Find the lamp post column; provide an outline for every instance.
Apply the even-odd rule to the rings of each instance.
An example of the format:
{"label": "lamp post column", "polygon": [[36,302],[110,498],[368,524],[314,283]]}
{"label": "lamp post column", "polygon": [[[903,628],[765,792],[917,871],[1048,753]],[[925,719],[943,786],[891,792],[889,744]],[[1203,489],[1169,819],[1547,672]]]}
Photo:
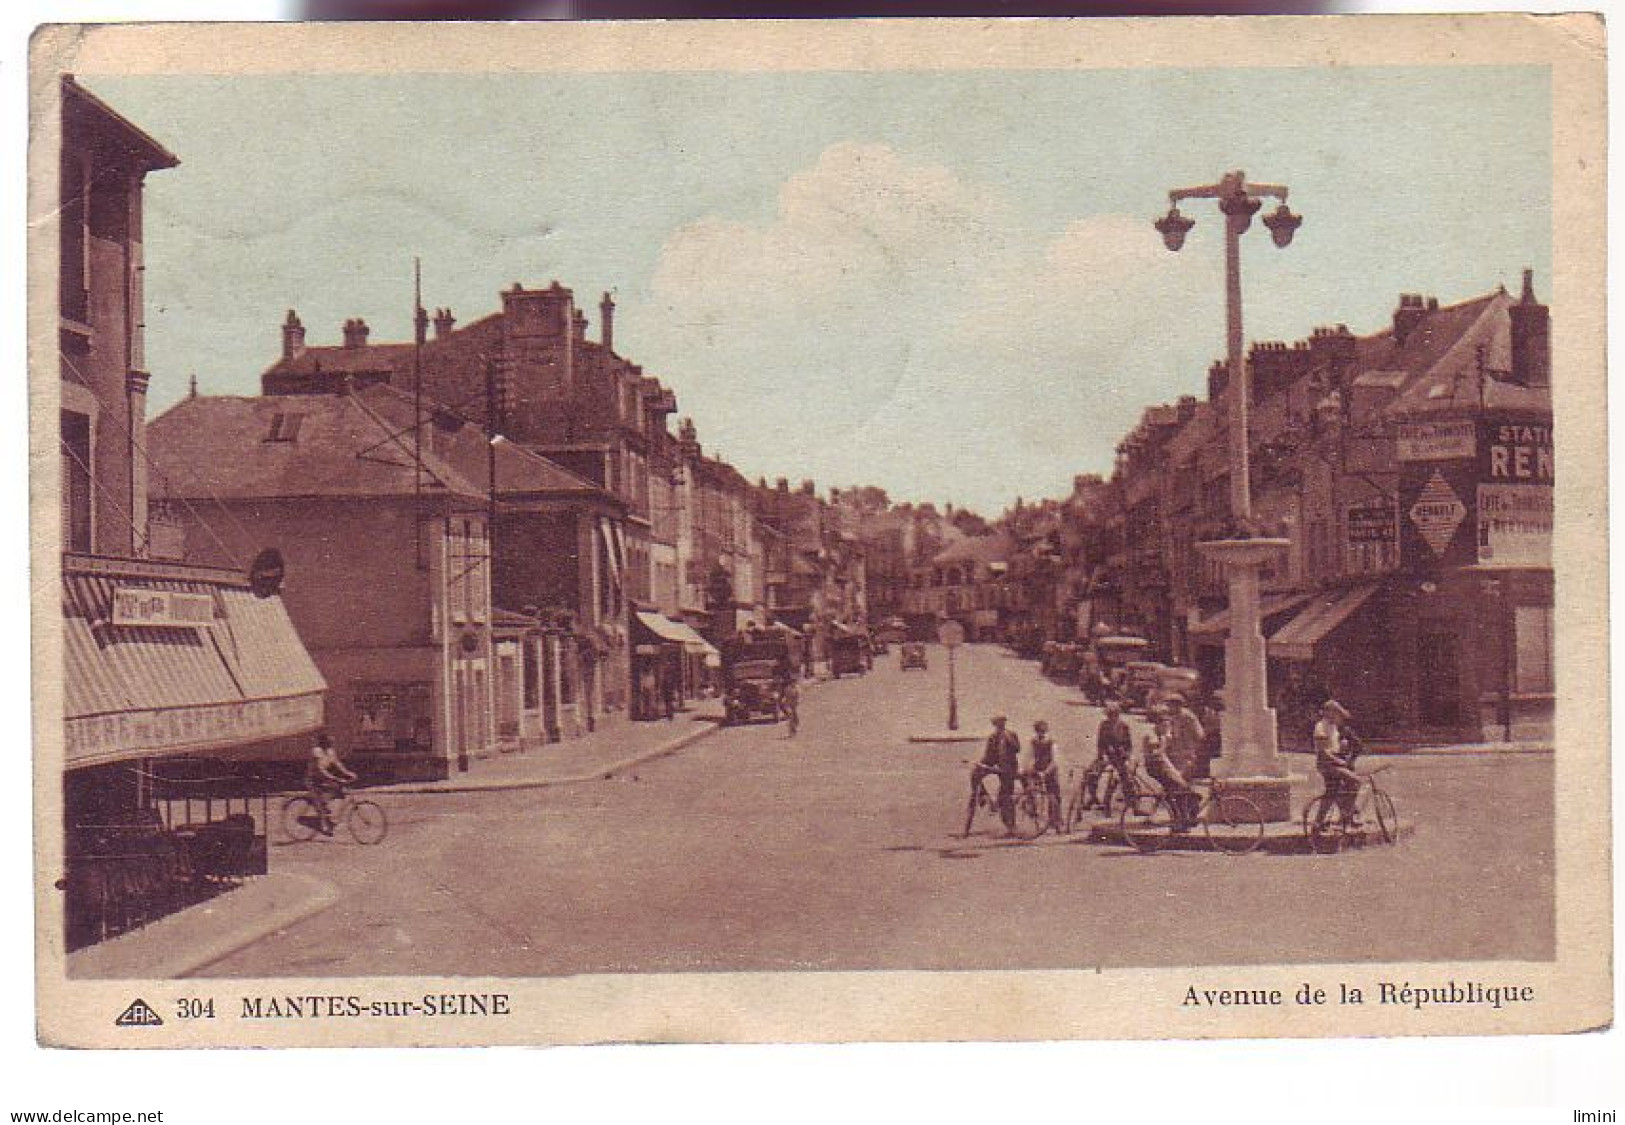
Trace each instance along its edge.
{"label": "lamp post column", "polygon": [[[1232,529],[1225,539],[1198,544],[1198,549],[1225,567],[1229,598],[1229,631],[1225,646],[1225,705],[1221,721],[1221,754],[1212,767],[1217,792],[1234,791],[1249,797],[1267,822],[1291,820],[1291,792],[1285,764],[1279,755],[1276,717],[1267,700],[1267,646],[1261,628],[1260,569],[1289,546],[1288,540],[1255,536],[1250,485],[1249,408],[1250,382],[1243,351],[1240,257],[1240,236],[1247,231],[1265,193],[1283,199],[1280,211],[1265,220],[1278,245],[1286,245],[1300,220],[1285,210],[1285,189],[1271,185],[1249,185],[1238,171],[1209,186],[1172,193],[1171,199],[1216,197],[1225,221],[1227,344],[1227,398]],[[1178,249],[1190,224],[1174,208],[1158,226],[1171,249]]]}

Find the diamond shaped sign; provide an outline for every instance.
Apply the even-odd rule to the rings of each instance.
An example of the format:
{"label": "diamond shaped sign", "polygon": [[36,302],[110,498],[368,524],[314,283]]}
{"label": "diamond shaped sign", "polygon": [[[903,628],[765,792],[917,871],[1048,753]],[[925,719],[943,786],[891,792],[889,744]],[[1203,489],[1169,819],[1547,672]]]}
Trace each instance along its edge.
{"label": "diamond shaped sign", "polygon": [[1437,469],[1421,491],[1408,513],[1411,520],[1424,540],[1436,556],[1442,556],[1468,514],[1467,507]]}

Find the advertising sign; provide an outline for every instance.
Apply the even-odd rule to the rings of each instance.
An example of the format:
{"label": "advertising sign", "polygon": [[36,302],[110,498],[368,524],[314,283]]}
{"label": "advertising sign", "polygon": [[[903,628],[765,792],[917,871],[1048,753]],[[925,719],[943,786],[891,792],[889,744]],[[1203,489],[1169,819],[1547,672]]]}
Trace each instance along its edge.
{"label": "advertising sign", "polygon": [[119,626],[142,627],[213,627],[215,620],[215,602],[211,594],[142,588],[125,588],[114,589],[112,604],[112,624]]}
{"label": "advertising sign", "polygon": [[1477,422],[1473,419],[1448,421],[1403,423],[1398,427],[1397,440],[1398,459],[1402,462],[1411,462],[1466,459],[1475,458],[1477,451]]}
{"label": "advertising sign", "polygon": [[1548,418],[1502,415],[1485,418],[1479,479],[1488,483],[1529,484],[1551,485],[1555,478],[1552,427]]}
{"label": "advertising sign", "polygon": [[1481,565],[1499,567],[1549,568],[1552,564],[1553,490],[1545,485],[1483,484],[1478,487],[1478,560]]}
{"label": "advertising sign", "polygon": [[1370,574],[1391,571],[1397,567],[1399,559],[1398,511],[1394,501],[1368,501],[1349,506],[1345,513],[1345,571],[1352,574]]}
{"label": "advertising sign", "polygon": [[65,758],[70,765],[81,765],[157,752],[196,751],[305,732],[320,727],[323,717],[323,695],[317,693],[305,696],[236,702],[209,706],[136,711],[68,719],[65,723]]}

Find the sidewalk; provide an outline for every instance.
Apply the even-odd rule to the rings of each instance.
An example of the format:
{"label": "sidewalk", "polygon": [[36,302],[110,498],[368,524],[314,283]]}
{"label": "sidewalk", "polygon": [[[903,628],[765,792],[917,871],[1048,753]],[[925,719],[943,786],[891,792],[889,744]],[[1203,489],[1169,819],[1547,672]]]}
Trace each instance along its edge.
{"label": "sidewalk", "polygon": [[71,979],[175,979],[194,973],[263,937],[326,910],[336,902],[339,894],[331,885],[305,874],[279,872],[246,881],[244,885],[123,935],[67,955],[67,976]]}
{"label": "sidewalk", "polygon": [[532,789],[598,780],[632,766],[676,752],[712,734],[721,727],[722,709],[713,699],[694,703],[690,710],[678,713],[672,720],[633,721],[620,719],[611,726],[583,736],[531,750],[472,760],[467,771],[439,781],[398,783],[369,788],[368,793],[406,793],[433,794]]}

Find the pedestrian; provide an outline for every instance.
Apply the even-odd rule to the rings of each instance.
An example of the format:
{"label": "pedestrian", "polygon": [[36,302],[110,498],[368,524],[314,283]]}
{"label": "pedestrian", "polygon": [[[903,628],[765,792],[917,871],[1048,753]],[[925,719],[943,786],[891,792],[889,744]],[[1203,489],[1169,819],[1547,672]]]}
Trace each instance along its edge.
{"label": "pedestrian", "polygon": [[1222,753],[1221,733],[1223,702],[1223,692],[1217,690],[1208,694],[1205,703],[1197,714],[1204,733],[1201,752],[1194,777],[1211,777],[1212,764]]}
{"label": "pedestrian", "polygon": [[1056,759],[1056,747],[1048,732],[1048,724],[1044,719],[1034,722],[1034,733],[1030,743],[1032,754],[1032,776],[1035,784],[1040,784],[1049,795],[1049,826],[1057,832],[1061,831],[1061,813],[1062,799],[1058,765]]}
{"label": "pedestrian", "polygon": [[1354,770],[1354,762],[1363,747],[1348,725],[1350,714],[1337,700],[1328,698],[1321,706],[1321,717],[1313,731],[1317,769],[1323,780],[1323,795],[1326,799],[1321,802],[1316,827],[1323,828],[1334,803],[1339,810],[1345,827],[1351,830],[1360,828],[1357,800],[1362,782],[1361,776]]}
{"label": "pedestrian", "polygon": [[1185,695],[1176,692],[1169,695],[1165,700],[1163,706],[1168,718],[1168,756],[1182,775],[1188,779],[1198,777],[1205,734],[1202,724],[1193,711],[1189,708]]}

